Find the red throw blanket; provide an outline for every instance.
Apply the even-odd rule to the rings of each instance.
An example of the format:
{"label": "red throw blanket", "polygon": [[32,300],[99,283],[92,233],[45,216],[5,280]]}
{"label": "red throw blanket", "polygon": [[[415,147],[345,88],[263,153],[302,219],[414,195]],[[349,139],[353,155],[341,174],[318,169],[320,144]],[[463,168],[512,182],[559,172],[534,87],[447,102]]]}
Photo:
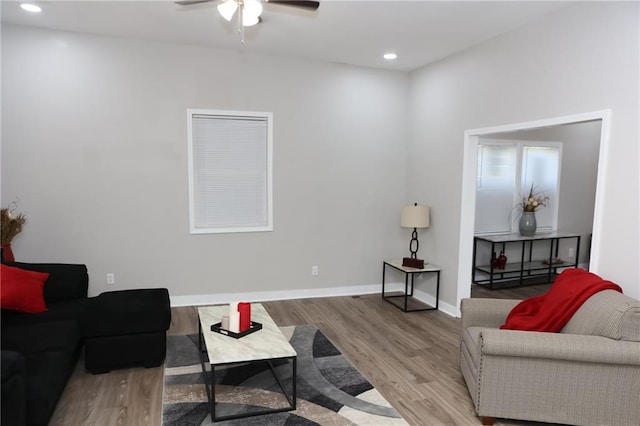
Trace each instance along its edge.
{"label": "red throw blanket", "polygon": [[559,332],[566,324],[585,301],[598,291],[610,289],[622,292],[621,288],[612,282],[603,280],[599,276],[581,269],[570,269],[564,271],[558,276],[550,289],[546,294],[524,300],[514,307],[509,314],[505,323],[499,328],[504,329],[551,332]]}

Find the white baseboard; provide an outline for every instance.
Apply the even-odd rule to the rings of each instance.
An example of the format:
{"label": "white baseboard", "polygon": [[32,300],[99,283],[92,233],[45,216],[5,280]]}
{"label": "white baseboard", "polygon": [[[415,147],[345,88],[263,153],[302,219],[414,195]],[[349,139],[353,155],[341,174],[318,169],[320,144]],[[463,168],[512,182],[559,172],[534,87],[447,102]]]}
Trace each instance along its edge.
{"label": "white baseboard", "polygon": [[[171,304],[172,307],[183,306],[193,306],[219,304],[229,303],[244,300],[256,302],[312,298],[344,296],[381,293],[381,284],[377,285],[373,285],[357,286],[299,290],[283,290],[260,292],[226,293],[183,296],[170,296]],[[385,284],[394,291],[400,290],[400,284]]]}
{"label": "white baseboard", "polygon": [[[438,306],[438,310],[449,315],[453,317],[460,317],[460,313],[458,308],[454,306],[440,300]],[[435,298],[434,296],[419,290],[415,289],[413,294],[414,298],[432,306],[435,306]]]}
{"label": "white baseboard", "polygon": [[[355,286],[300,290],[282,290],[262,292],[227,293],[213,294],[208,294],[181,296],[170,296],[171,307],[225,304],[240,301],[263,302],[270,301],[327,297],[348,296],[370,294],[381,294],[382,284],[375,284],[373,285]],[[435,306],[435,297],[418,290],[414,290],[414,297],[423,302]],[[457,316],[458,309],[444,302],[440,301],[439,306],[439,310],[451,316]],[[385,283],[385,291],[404,291],[404,283]]]}

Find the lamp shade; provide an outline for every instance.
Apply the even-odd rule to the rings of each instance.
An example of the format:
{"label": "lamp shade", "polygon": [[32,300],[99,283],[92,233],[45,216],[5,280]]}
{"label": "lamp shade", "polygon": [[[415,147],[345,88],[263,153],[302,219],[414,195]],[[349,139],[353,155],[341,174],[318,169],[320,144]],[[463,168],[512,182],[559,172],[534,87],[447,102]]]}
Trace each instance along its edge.
{"label": "lamp shade", "polygon": [[401,214],[401,227],[410,228],[428,228],[430,225],[430,220],[429,207],[425,206],[415,205],[409,206],[403,206]]}

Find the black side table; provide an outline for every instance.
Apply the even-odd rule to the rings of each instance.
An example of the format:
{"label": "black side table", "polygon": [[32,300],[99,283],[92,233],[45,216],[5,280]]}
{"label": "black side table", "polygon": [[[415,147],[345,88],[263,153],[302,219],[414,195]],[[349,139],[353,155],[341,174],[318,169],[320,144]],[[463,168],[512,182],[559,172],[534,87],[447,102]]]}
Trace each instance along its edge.
{"label": "black side table", "polygon": [[[405,312],[411,312],[433,310],[438,310],[439,296],[440,274],[441,268],[432,264],[426,264],[421,269],[403,266],[400,259],[389,260],[383,261],[382,288],[382,298],[393,305]],[[424,303],[413,298],[414,282],[414,278],[416,274],[421,274],[424,273],[436,273],[436,289],[435,306],[431,306]],[[385,287],[386,269],[388,266],[405,274],[405,288],[403,294],[390,296],[385,294]],[[408,303],[410,299],[426,307],[408,309]],[[393,301],[401,299],[399,304]]]}

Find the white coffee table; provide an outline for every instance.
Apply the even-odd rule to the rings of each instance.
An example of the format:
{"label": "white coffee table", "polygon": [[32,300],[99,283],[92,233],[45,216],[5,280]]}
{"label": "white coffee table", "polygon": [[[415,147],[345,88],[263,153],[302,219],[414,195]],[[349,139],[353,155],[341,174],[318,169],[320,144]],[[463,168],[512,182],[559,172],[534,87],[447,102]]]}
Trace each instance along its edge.
{"label": "white coffee table", "polygon": [[[201,361],[210,407],[212,422],[296,410],[296,379],[297,353],[261,304],[253,303],[251,307],[251,320],[262,324],[262,329],[238,339],[211,331],[211,325],[220,322],[222,316],[228,314],[229,305],[220,306],[198,307],[199,321],[199,344]],[[216,367],[252,362],[267,362],[289,405],[282,408],[268,408],[264,410],[221,416],[216,415],[215,385],[216,381]],[[285,360],[292,365],[292,378],[291,393],[288,393],[275,371],[272,360]],[[210,374],[208,374],[205,363],[210,363]]]}

